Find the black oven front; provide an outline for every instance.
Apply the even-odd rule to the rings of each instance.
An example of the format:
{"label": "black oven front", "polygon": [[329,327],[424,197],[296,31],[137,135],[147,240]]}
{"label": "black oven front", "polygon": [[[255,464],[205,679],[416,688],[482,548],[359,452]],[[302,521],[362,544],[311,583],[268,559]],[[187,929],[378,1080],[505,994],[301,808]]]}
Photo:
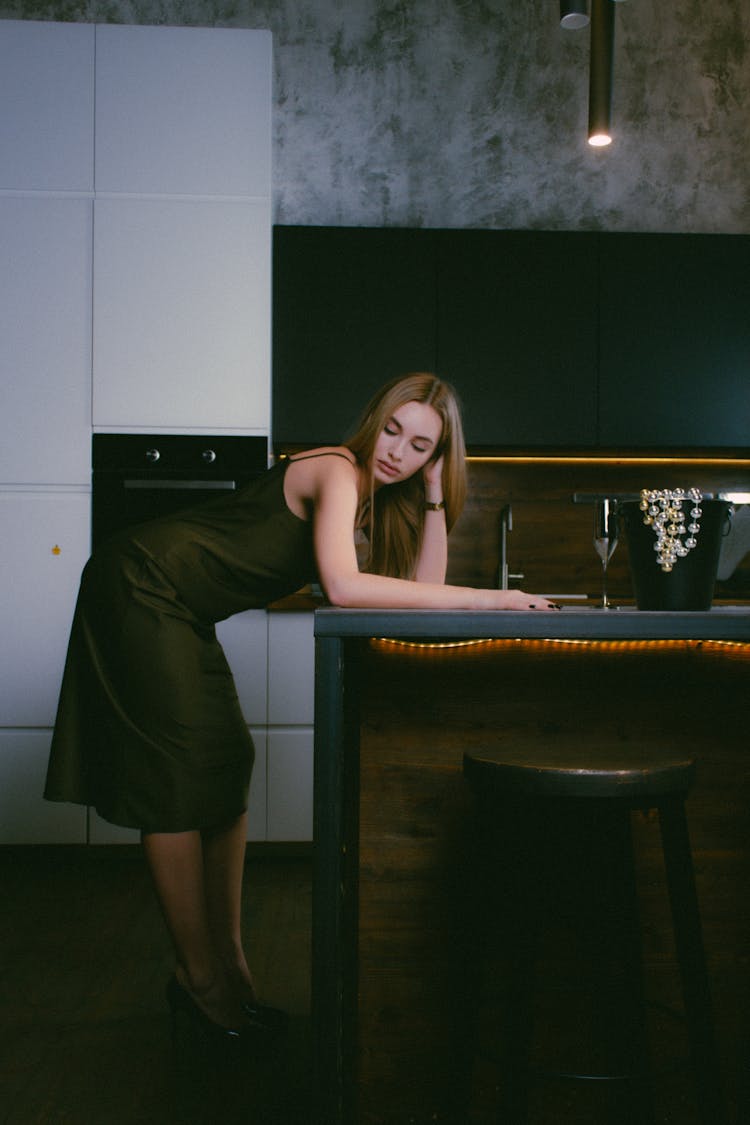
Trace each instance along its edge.
{"label": "black oven front", "polygon": [[180,510],[225,491],[239,488],[267,469],[270,444],[265,436],[215,436],[160,434],[97,434],[93,435],[92,458],[92,548],[114,533],[129,526]]}

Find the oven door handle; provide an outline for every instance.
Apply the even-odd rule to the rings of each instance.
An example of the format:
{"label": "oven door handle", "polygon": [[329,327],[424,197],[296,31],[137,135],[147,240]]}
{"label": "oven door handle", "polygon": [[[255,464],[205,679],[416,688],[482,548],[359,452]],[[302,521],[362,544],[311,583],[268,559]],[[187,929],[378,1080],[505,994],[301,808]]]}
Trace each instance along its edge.
{"label": "oven door handle", "polygon": [[223,480],[194,480],[172,479],[124,479],[123,485],[126,490],[236,490],[236,482]]}

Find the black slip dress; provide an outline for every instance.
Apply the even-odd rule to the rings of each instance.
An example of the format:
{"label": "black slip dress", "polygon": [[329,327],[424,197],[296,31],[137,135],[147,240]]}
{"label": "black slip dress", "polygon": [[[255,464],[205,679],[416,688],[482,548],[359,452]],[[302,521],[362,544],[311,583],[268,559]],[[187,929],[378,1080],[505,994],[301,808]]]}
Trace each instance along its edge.
{"label": "black slip dress", "polygon": [[109,822],[146,831],[174,832],[223,826],[245,811],[254,752],[230,670],[214,628],[216,622],[243,610],[263,607],[316,579],[311,524],[290,511],[284,497],[284,479],[289,460],[282,460],[243,489],[175,515],[156,519],[115,536],[94,553],[84,569],[69,644],[45,788],[46,799],[90,804]]}

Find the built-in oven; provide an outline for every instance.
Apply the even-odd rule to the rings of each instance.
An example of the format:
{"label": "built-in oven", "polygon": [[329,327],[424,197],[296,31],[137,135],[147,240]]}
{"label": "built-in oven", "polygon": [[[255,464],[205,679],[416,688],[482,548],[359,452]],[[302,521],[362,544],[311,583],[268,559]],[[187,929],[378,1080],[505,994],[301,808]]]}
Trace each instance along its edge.
{"label": "built-in oven", "polygon": [[93,435],[92,458],[92,547],[96,546],[114,533],[129,526],[180,510],[229,490],[238,489],[266,470],[269,459],[269,439],[261,436],[214,436],[159,434],[116,434],[98,433]]}

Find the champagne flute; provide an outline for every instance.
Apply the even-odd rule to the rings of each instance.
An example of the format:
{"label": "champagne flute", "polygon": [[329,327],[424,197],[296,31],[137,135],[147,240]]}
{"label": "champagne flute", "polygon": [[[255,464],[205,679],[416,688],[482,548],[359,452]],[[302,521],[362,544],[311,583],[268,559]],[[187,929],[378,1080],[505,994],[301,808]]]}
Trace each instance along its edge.
{"label": "champagne flute", "polygon": [[606,609],[612,608],[607,593],[607,572],[608,564],[616,548],[618,541],[617,501],[607,498],[595,500],[594,507],[594,524],[593,539],[594,547],[602,563],[602,599],[601,608]]}

